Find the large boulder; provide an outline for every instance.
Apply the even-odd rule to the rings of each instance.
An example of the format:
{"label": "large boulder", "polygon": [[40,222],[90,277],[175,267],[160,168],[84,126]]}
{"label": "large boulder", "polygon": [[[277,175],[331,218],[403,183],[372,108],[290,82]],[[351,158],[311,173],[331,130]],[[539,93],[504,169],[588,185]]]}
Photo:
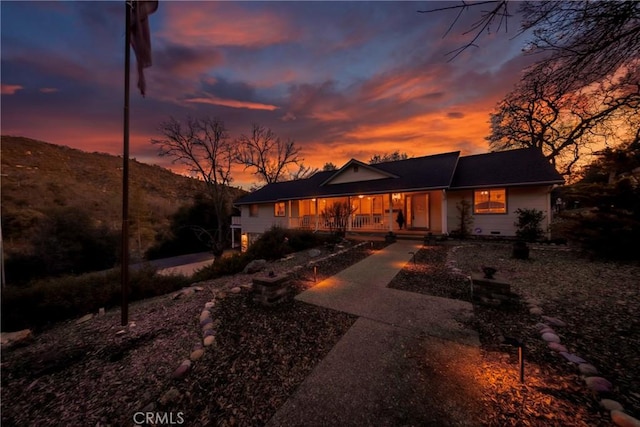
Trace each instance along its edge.
{"label": "large boulder", "polygon": [[14,332],[2,332],[0,335],[0,341],[3,348],[12,346],[21,343],[27,342],[33,338],[32,330],[28,329],[18,331]]}
{"label": "large boulder", "polygon": [[243,271],[246,274],[251,274],[259,272],[266,268],[267,262],[266,260],[262,259],[256,259],[258,260],[253,260],[247,264]]}

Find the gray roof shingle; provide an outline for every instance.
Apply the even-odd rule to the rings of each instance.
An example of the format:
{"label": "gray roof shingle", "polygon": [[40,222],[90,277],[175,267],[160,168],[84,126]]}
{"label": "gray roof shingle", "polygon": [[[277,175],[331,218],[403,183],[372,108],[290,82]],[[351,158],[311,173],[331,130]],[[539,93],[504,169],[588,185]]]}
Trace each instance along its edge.
{"label": "gray roof shingle", "polygon": [[305,198],[326,197],[349,195],[359,195],[439,189],[457,189],[484,186],[542,184],[561,183],[563,179],[546,160],[538,150],[522,149],[463,157],[459,157],[459,152],[454,152],[376,164],[371,166],[395,177],[365,181],[336,184],[324,183],[335,174],[335,171],[319,172],[306,179],[271,184],[241,198],[235,204],[239,205],[257,203],[264,203]]}

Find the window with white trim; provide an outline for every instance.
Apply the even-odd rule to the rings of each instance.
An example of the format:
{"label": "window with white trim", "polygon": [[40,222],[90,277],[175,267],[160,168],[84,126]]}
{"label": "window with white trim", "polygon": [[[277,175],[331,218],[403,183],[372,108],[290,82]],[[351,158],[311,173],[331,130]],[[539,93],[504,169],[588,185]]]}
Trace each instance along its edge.
{"label": "window with white trim", "polygon": [[276,202],[274,205],[274,216],[279,217],[284,217],[285,215],[286,210],[285,209],[285,202]]}
{"label": "window with white trim", "polygon": [[474,191],[474,197],[473,210],[474,214],[507,214],[506,189],[504,188],[493,188],[491,189],[482,189]]}

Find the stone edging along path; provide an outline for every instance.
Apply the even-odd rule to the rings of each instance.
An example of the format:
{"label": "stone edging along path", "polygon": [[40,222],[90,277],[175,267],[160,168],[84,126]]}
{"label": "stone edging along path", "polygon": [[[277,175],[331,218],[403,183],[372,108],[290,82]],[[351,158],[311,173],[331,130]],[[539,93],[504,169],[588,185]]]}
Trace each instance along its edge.
{"label": "stone edging along path", "polygon": [[541,316],[541,321],[535,325],[542,339],[546,342],[549,349],[557,353],[569,362],[577,367],[586,385],[596,396],[600,398],[599,403],[602,408],[610,412],[610,416],[613,423],[621,427],[640,427],[640,420],[637,419],[625,413],[622,405],[618,402],[614,400],[606,398],[602,398],[603,395],[608,395],[613,392],[613,387],[612,383],[600,375],[598,369],[587,361],[579,356],[568,352],[567,348],[562,344],[560,338],[554,329],[565,327],[566,323],[560,319],[553,317],[544,315],[538,299],[534,298],[526,298],[525,301],[529,309],[530,314]]}
{"label": "stone edging along path", "polygon": [[[221,322],[215,318],[216,296],[222,299],[225,291],[235,294],[241,293],[243,289],[250,291],[253,287],[252,282],[238,286],[232,285],[225,288],[218,289],[210,301],[206,302],[198,318],[200,328],[202,335],[202,342],[196,343],[189,354],[172,373],[172,379],[177,380],[184,379],[191,370],[193,364],[204,356],[206,349],[215,344],[216,329]],[[321,258],[311,260],[302,265],[298,265],[280,274],[291,274],[305,267],[311,267],[318,263],[370,243],[368,242],[363,242],[327,255]],[[163,405],[179,398],[181,394],[176,387],[172,387],[157,400]],[[176,298],[184,294],[188,294],[204,289],[198,286],[193,286],[185,289],[173,294],[172,298]],[[140,411],[148,411],[153,409],[150,405],[156,406],[152,403]]]}
{"label": "stone edging along path", "polygon": [[[565,322],[558,318],[544,315],[540,306],[541,302],[538,298],[529,297],[525,299],[530,314],[541,316],[541,321],[535,325],[542,339],[546,342],[549,349],[557,353],[567,361],[577,367],[586,385],[599,399],[600,406],[605,410],[609,411],[612,422],[621,427],[640,427],[640,420],[625,413],[622,405],[616,401],[601,396],[611,394],[613,390],[612,383],[600,375],[598,369],[587,361],[579,356],[568,352],[567,348],[562,344],[560,338],[554,329],[567,326]],[[447,266],[452,274],[465,277],[471,280],[470,276],[465,275],[457,266],[453,256],[457,250],[464,246],[453,246],[447,256]],[[559,250],[568,250],[563,247]]]}

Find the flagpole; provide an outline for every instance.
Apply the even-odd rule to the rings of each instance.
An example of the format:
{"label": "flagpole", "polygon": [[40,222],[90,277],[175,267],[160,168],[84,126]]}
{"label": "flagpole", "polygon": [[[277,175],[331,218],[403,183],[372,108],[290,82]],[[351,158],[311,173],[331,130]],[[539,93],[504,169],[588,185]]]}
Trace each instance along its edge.
{"label": "flagpole", "polygon": [[124,110],[123,133],[123,170],[122,199],[121,264],[121,325],[125,327],[128,323],[129,259],[129,220],[128,216],[129,188],[129,116],[130,90],[130,54],[131,32],[131,16],[130,9],[132,5],[129,0],[125,0],[125,64],[124,87]]}

